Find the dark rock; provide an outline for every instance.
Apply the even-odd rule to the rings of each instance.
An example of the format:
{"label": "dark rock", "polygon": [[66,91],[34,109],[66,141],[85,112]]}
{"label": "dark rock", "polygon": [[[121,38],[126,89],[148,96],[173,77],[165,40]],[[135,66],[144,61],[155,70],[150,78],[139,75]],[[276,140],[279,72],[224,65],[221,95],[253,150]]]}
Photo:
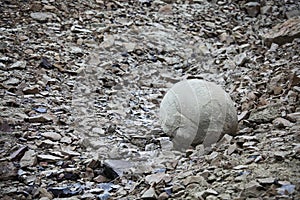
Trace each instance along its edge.
{"label": "dark rock", "polygon": [[13,161],[15,161],[21,159],[28,148],[27,146],[20,146],[22,147],[18,148],[19,149],[15,151],[10,155],[10,159]]}
{"label": "dark rock", "polygon": [[49,187],[47,190],[52,193],[54,197],[69,197],[80,194],[83,190],[82,185],[80,183],[76,183],[68,186],[56,187]]}
{"label": "dark rock", "polygon": [[10,180],[15,180],[17,178],[18,174],[18,170],[14,165],[12,162],[0,162],[0,179],[1,181]]}
{"label": "dark rock", "polygon": [[41,62],[40,62],[39,66],[46,69],[51,69],[55,67],[49,62],[47,58],[42,58]]}
{"label": "dark rock", "polygon": [[248,14],[249,15],[252,17],[256,17],[259,13],[260,11],[260,3],[256,2],[249,2],[245,4],[245,7]]}
{"label": "dark rock", "polygon": [[28,86],[23,89],[23,93],[26,94],[35,94],[39,93],[39,86],[38,85],[34,85],[32,86]]}
{"label": "dark rock", "polygon": [[0,117],[0,131],[3,132],[11,132],[12,130],[12,129],[7,120],[2,120]]}

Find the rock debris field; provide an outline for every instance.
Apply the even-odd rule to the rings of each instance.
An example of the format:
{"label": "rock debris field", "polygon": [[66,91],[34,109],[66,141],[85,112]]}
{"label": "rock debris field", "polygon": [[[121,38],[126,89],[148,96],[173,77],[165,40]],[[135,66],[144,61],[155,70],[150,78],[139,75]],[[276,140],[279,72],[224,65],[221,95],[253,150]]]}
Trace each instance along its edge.
{"label": "rock debris field", "polygon": [[[206,199],[210,200],[221,199],[300,199],[300,3],[292,0],[252,1],[222,0],[192,0],[186,1],[176,0],[115,0],[111,1],[99,0],[49,0],[35,1],[1,0],[0,5],[0,148],[0,198],[5,200],[16,199],[97,199],[101,200],[120,199]],[[238,130],[236,135],[225,134],[218,142],[210,147],[205,147],[201,144],[180,152],[172,149],[172,138],[163,132],[159,120],[159,108],[164,95],[175,83],[188,79],[202,79],[218,84],[229,94],[235,105],[238,117]]]}

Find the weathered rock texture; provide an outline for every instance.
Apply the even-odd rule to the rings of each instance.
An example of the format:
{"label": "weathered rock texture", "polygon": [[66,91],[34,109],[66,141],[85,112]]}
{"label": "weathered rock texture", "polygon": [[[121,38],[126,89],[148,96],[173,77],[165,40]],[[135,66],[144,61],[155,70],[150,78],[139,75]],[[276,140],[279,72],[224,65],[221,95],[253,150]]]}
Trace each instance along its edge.
{"label": "weathered rock texture", "polygon": [[187,148],[191,145],[204,144],[204,146],[209,146],[214,143],[215,143],[225,134],[235,134],[237,129],[237,116],[233,101],[232,101],[227,93],[219,86],[214,83],[198,79],[191,79],[182,81],[174,85],[167,93],[163,99],[160,108],[160,117],[163,130],[170,135],[173,136],[174,147],[179,150],[183,150]]}
{"label": "weathered rock texture", "polygon": [[273,27],[264,37],[267,45],[271,45],[271,43],[276,43],[280,45],[290,42],[291,42],[296,38],[300,38],[300,17],[294,17],[290,19],[289,19],[286,21]]}

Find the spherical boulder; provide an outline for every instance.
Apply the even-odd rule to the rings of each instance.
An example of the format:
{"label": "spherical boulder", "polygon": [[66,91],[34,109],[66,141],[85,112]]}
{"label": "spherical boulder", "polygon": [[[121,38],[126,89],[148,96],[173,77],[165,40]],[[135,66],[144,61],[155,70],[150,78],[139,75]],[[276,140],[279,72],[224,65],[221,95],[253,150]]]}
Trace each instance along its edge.
{"label": "spherical boulder", "polygon": [[207,147],[216,142],[223,137],[224,134],[234,135],[237,130],[238,123],[236,110],[233,102],[228,94],[219,86],[214,83],[199,79],[189,79],[176,83],[165,95],[160,106],[160,119],[163,131],[172,137],[174,148],[178,150],[183,151],[192,146],[202,144]]}

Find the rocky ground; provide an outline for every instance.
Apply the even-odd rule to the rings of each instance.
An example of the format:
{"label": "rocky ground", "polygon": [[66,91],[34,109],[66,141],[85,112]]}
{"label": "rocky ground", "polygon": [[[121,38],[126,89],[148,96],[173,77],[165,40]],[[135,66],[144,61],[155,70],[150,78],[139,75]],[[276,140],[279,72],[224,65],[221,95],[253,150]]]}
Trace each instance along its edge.
{"label": "rocky ground", "polygon": [[[0,199],[7,199],[161,199],[300,199],[300,94],[300,2],[291,0],[255,1],[218,1],[194,0],[186,1],[158,0],[108,1],[96,0],[56,1],[52,0],[34,1],[2,0],[0,4],[1,17],[0,22],[0,129],[1,133],[0,140]],[[204,148],[201,144],[184,152],[171,151],[172,141],[161,130],[158,113],[161,100],[168,89],[176,82],[192,78],[200,78],[220,84],[230,95],[236,104],[239,121],[238,136],[225,135],[213,148]]]}

